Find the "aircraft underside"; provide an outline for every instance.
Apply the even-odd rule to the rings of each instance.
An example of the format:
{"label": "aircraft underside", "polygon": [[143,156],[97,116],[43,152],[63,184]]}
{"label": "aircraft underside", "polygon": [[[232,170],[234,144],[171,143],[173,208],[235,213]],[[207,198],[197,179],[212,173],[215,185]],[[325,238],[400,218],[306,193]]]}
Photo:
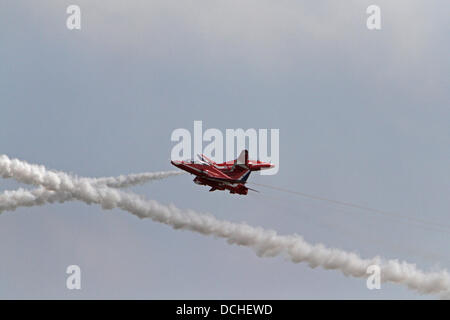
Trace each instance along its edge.
{"label": "aircraft underside", "polygon": [[248,188],[246,187],[242,184],[223,182],[216,181],[206,178],[198,177],[198,176],[193,180],[195,184],[209,186],[211,187],[210,192],[217,190],[228,190],[233,194],[239,194],[246,195],[248,192]]}

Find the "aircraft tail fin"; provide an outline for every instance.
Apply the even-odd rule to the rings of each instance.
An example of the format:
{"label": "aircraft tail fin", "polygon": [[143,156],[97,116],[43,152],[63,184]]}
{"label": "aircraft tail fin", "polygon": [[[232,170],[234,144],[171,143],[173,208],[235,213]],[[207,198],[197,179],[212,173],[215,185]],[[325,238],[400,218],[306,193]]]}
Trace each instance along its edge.
{"label": "aircraft tail fin", "polygon": [[239,156],[236,160],[236,164],[244,165],[247,166],[248,164],[248,150],[246,149],[242,151]]}

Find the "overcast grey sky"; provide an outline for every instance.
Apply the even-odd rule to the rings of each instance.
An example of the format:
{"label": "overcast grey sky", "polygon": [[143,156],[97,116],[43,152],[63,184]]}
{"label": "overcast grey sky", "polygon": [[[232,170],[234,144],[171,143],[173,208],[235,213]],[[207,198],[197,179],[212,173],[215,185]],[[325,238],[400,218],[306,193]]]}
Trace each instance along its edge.
{"label": "overcast grey sky", "polygon": [[[449,1],[260,1],[193,0],[189,1],[21,1],[3,0],[0,4],[0,153],[85,176],[107,176],[146,171],[170,170],[171,132],[178,127],[193,130],[193,120],[202,120],[204,128],[280,128],[280,170],[276,176],[251,175],[250,181],[273,185],[447,224],[450,207],[450,82]],[[118,210],[104,211],[100,208],[75,202],[16,210],[0,215],[0,298],[414,298],[424,298],[400,286],[384,284],[381,290],[367,290],[364,279],[347,278],[338,272],[314,269],[279,258],[259,258],[247,248],[228,245],[225,241],[167,227]],[[381,217],[268,190],[245,197],[215,191],[193,184],[190,176],[179,176],[132,189],[150,199],[213,214],[219,218],[273,229],[282,234],[300,234],[308,241],[359,253],[362,257],[380,256],[407,260],[426,270],[450,267],[449,235]],[[82,291],[66,290],[66,266],[76,264],[82,268]],[[81,6],[82,30],[70,32],[66,27],[66,7],[72,3]],[[381,6],[382,30],[370,32],[366,27],[366,7],[372,3]],[[0,179],[0,190],[15,189],[20,184]]]}

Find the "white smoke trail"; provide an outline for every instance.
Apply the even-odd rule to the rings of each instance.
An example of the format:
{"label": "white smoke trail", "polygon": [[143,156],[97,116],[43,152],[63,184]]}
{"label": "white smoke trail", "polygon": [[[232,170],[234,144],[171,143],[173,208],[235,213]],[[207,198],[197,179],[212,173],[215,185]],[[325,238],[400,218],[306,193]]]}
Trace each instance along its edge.
{"label": "white smoke trail", "polygon": [[114,188],[124,188],[137,185],[140,185],[150,181],[164,179],[173,176],[184,174],[186,172],[180,171],[164,171],[160,172],[150,172],[134,174],[125,175],[121,175],[117,177],[90,178],[83,178],[94,184],[103,185]]}
{"label": "white smoke trail", "polygon": [[57,192],[45,189],[44,187],[40,187],[33,190],[27,190],[20,188],[18,190],[10,191],[8,190],[0,194],[0,213],[7,211],[13,211],[20,207],[28,207],[44,205],[44,204],[57,202],[61,203],[75,199],[70,193],[64,192]]}
{"label": "white smoke trail", "polygon": [[[59,192],[48,190],[43,187],[40,187],[33,190],[27,190],[20,188],[18,190],[10,191],[6,191],[0,195],[0,213],[7,211],[13,211],[19,207],[26,207],[39,206],[48,203],[53,203],[57,202],[61,203],[75,199],[70,193],[64,192]],[[158,180],[177,175],[184,174],[180,171],[165,171],[161,172],[150,172],[135,174],[123,175],[116,177],[88,178],[78,178],[87,181],[95,185],[104,185],[115,188],[124,188],[145,183],[149,181]]]}
{"label": "white smoke trail", "polygon": [[102,185],[95,185],[88,180],[78,179],[61,172],[47,171],[44,166],[32,165],[16,159],[12,160],[3,155],[0,159],[0,176],[7,178],[13,178],[21,182],[41,186],[49,190],[68,193],[75,198],[89,204],[96,203],[101,205],[104,209],[121,208],[141,218],[148,218],[168,225],[176,229],[186,229],[206,235],[211,235],[226,239],[228,243],[250,247],[260,256],[269,256],[284,255],[295,263],[306,262],[312,268],[320,266],[326,269],[340,270],[345,275],[362,278],[367,276],[366,271],[368,266],[375,264],[380,265],[382,281],[402,284],[420,293],[430,293],[448,295],[450,291],[450,274],[445,270],[427,273],[418,269],[415,265],[395,260],[384,260],[379,257],[371,259],[363,259],[356,254],[337,249],[327,248],[321,244],[311,245],[298,235],[281,236],[274,231],[248,225],[244,223],[234,223],[220,220],[209,214],[203,214],[190,210],[183,211],[172,205],[168,206],[163,205],[153,200],[147,200],[137,195],[125,192]]}

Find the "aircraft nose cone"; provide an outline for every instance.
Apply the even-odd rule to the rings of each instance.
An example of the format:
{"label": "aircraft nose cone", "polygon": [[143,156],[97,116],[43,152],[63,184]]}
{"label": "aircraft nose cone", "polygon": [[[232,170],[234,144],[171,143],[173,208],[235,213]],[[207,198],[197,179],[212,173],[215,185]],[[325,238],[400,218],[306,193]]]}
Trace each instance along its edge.
{"label": "aircraft nose cone", "polygon": [[171,160],[172,165],[179,167],[178,166],[182,163],[180,161],[176,160]]}

